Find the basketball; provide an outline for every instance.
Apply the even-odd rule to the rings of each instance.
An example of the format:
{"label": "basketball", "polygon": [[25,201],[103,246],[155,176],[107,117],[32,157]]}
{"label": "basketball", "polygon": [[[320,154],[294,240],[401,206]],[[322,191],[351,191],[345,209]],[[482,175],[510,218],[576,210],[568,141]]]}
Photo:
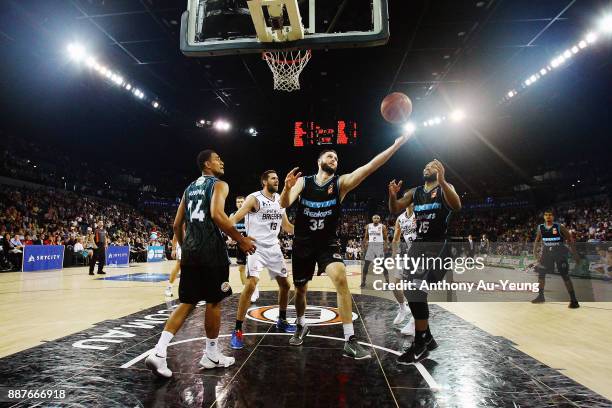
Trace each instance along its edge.
{"label": "basketball", "polygon": [[412,102],[408,96],[399,92],[395,92],[386,96],[381,103],[381,113],[385,120],[391,123],[400,123],[408,120],[412,112]]}

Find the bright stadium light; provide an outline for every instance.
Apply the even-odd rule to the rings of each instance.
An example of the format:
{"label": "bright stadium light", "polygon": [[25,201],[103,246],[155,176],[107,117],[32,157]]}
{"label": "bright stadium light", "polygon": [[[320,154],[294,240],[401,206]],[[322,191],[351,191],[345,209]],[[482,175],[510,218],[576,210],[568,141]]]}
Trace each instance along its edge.
{"label": "bright stadium light", "polygon": [[574,54],[578,53],[579,51],[579,50],[578,46],[574,46],[571,48],[571,52]]}
{"label": "bright stadium light", "polygon": [[540,75],[544,76],[545,75],[546,75],[548,71],[544,68],[540,70]]}
{"label": "bright stadium light", "polygon": [[205,121],[206,120],[202,119],[198,122],[203,125],[204,123],[205,125]]}
{"label": "bright stadium light", "polygon": [[434,122],[436,125],[440,124],[442,120],[441,119],[440,117],[436,117],[435,119],[434,117]]}
{"label": "bright stadium light", "polygon": [[86,60],[86,65],[90,68],[95,67],[97,65],[95,59],[92,57],[88,57]]}
{"label": "bright stadium light", "polygon": [[565,50],[563,54],[564,57],[568,59],[572,57],[573,54],[572,53],[570,50]]}
{"label": "bright stadium light", "polygon": [[132,85],[128,83],[127,85],[126,83],[125,89],[129,91],[132,87]]}
{"label": "bright stadium light", "polygon": [[597,41],[598,37],[596,33],[592,32],[589,32],[586,36],[585,38],[587,42],[587,43],[592,44]]}
{"label": "bright stadium light", "polygon": [[514,91],[510,90],[512,91],[509,91],[507,95],[509,97],[507,98],[511,98],[514,97],[516,95]]}
{"label": "bright stadium light", "polygon": [[583,49],[587,47],[587,42],[583,40],[582,40],[578,43],[578,47],[581,49]]}
{"label": "bright stadium light", "polygon": [[466,116],[465,112],[462,110],[459,109],[452,112],[451,117],[452,121],[456,122],[460,122],[464,120]]}
{"label": "bright stadium light", "polygon": [[213,123],[213,127],[218,130],[221,131],[228,131],[231,127],[230,123],[223,120],[218,120]]}
{"label": "bright stadium light", "polygon": [[155,100],[152,104],[152,105],[154,108],[158,108],[160,106],[158,102],[156,101]]}
{"label": "bright stadium light", "polygon": [[81,45],[77,43],[72,43],[67,46],[68,53],[73,60],[78,61],[82,60],[85,56],[86,52],[84,47]]}
{"label": "bright stadium light", "polygon": [[406,133],[410,134],[414,133],[416,129],[416,125],[412,122],[408,122],[404,124],[403,128]]}
{"label": "bright stadium light", "polygon": [[608,34],[612,33],[612,15],[608,14],[601,19],[599,23],[599,27],[600,31]]}

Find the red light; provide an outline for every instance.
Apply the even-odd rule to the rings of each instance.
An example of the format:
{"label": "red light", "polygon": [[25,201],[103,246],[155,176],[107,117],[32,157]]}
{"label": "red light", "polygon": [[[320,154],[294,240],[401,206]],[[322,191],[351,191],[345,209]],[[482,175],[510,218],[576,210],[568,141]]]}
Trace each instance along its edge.
{"label": "red light", "polygon": [[294,146],[296,147],[300,147],[304,146],[304,142],[303,137],[308,133],[302,129],[303,122],[295,122],[294,133]]}
{"label": "red light", "polygon": [[348,139],[346,133],[345,134],[346,122],[344,121],[338,121],[338,123],[337,144],[340,145],[348,144]]}

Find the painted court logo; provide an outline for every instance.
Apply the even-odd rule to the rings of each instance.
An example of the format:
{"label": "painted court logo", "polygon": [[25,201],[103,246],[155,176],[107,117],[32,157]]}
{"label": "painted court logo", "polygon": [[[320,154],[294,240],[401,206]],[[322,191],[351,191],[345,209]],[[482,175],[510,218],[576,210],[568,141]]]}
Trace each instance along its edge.
{"label": "painted court logo", "polygon": [[[321,326],[341,324],[342,323],[339,315],[338,309],[334,307],[318,306],[307,306],[305,313],[306,324],[314,326]],[[253,320],[264,323],[275,324],[279,315],[279,309],[277,305],[272,306],[255,307],[248,310],[247,314],[247,318]],[[294,306],[288,306],[287,311],[287,318],[291,323],[297,318],[295,308]],[[352,316],[353,321],[357,319],[357,315],[353,311]]]}

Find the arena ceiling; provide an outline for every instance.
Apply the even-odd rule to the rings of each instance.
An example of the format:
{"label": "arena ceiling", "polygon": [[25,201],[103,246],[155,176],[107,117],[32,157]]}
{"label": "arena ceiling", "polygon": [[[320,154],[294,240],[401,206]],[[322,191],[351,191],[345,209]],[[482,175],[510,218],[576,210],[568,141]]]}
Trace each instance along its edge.
{"label": "arena ceiling", "polygon": [[[168,129],[185,134],[196,132],[194,124],[197,119],[223,116],[243,126],[256,126],[267,140],[286,140],[289,149],[291,138],[291,121],[296,119],[343,118],[360,120],[370,132],[387,131],[378,114],[379,101],[390,91],[400,91],[410,95],[415,105],[414,117],[421,120],[459,106],[465,107],[480,124],[479,132],[505,152],[510,160],[520,160],[521,151],[511,151],[516,143],[523,146],[521,136],[525,130],[514,127],[519,115],[522,123],[535,122],[529,132],[543,130],[535,115],[557,119],[565,108],[576,108],[576,101],[564,100],[563,95],[568,93],[586,106],[577,114],[587,123],[594,110],[588,103],[596,95],[606,98],[600,89],[609,89],[610,44],[591,50],[589,55],[572,63],[543,86],[534,88],[507,105],[496,105],[501,98],[535,69],[545,64],[558,52],[584,34],[601,11],[610,6],[610,1],[584,0],[389,0],[391,39],[386,46],[362,49],[317,51],[302,75],[302,91],[294,94],[281,94],[272,90],[272,76],[265,62],[257,55],[198,58],[186,58],[179,50],[180,17],[186,6],[186,1],[162,0],[109,0],[27,1],[7,0],[0,3],[0,50],[7,57],[0,68],[4,110],[18,109],[16,116],[25,119],[35,114],[49,124],[45,131],[61,133],[60,126],[50,126],[59,116],[53,109],[81,108],[76,116],[66,114],[63,122],[76,119],[91,124],[129,123],[132,129],[145,128],[150,136],[158,133],[167,136]],[[77,70],[66,61],[65,44],[78,40],[94,53],[160,99],[168,114],[163,114],[136,102],[97,78]],[[451,154],[433,142],[422,149],[438,155]],[[474,136],[475,143],[491,154],[491,148]],[[372,136],[372,147],[385,144]],[[505,133],[504,140],[496,140],[497,133]],[[600,117],[606,119],[605,108]]]}

